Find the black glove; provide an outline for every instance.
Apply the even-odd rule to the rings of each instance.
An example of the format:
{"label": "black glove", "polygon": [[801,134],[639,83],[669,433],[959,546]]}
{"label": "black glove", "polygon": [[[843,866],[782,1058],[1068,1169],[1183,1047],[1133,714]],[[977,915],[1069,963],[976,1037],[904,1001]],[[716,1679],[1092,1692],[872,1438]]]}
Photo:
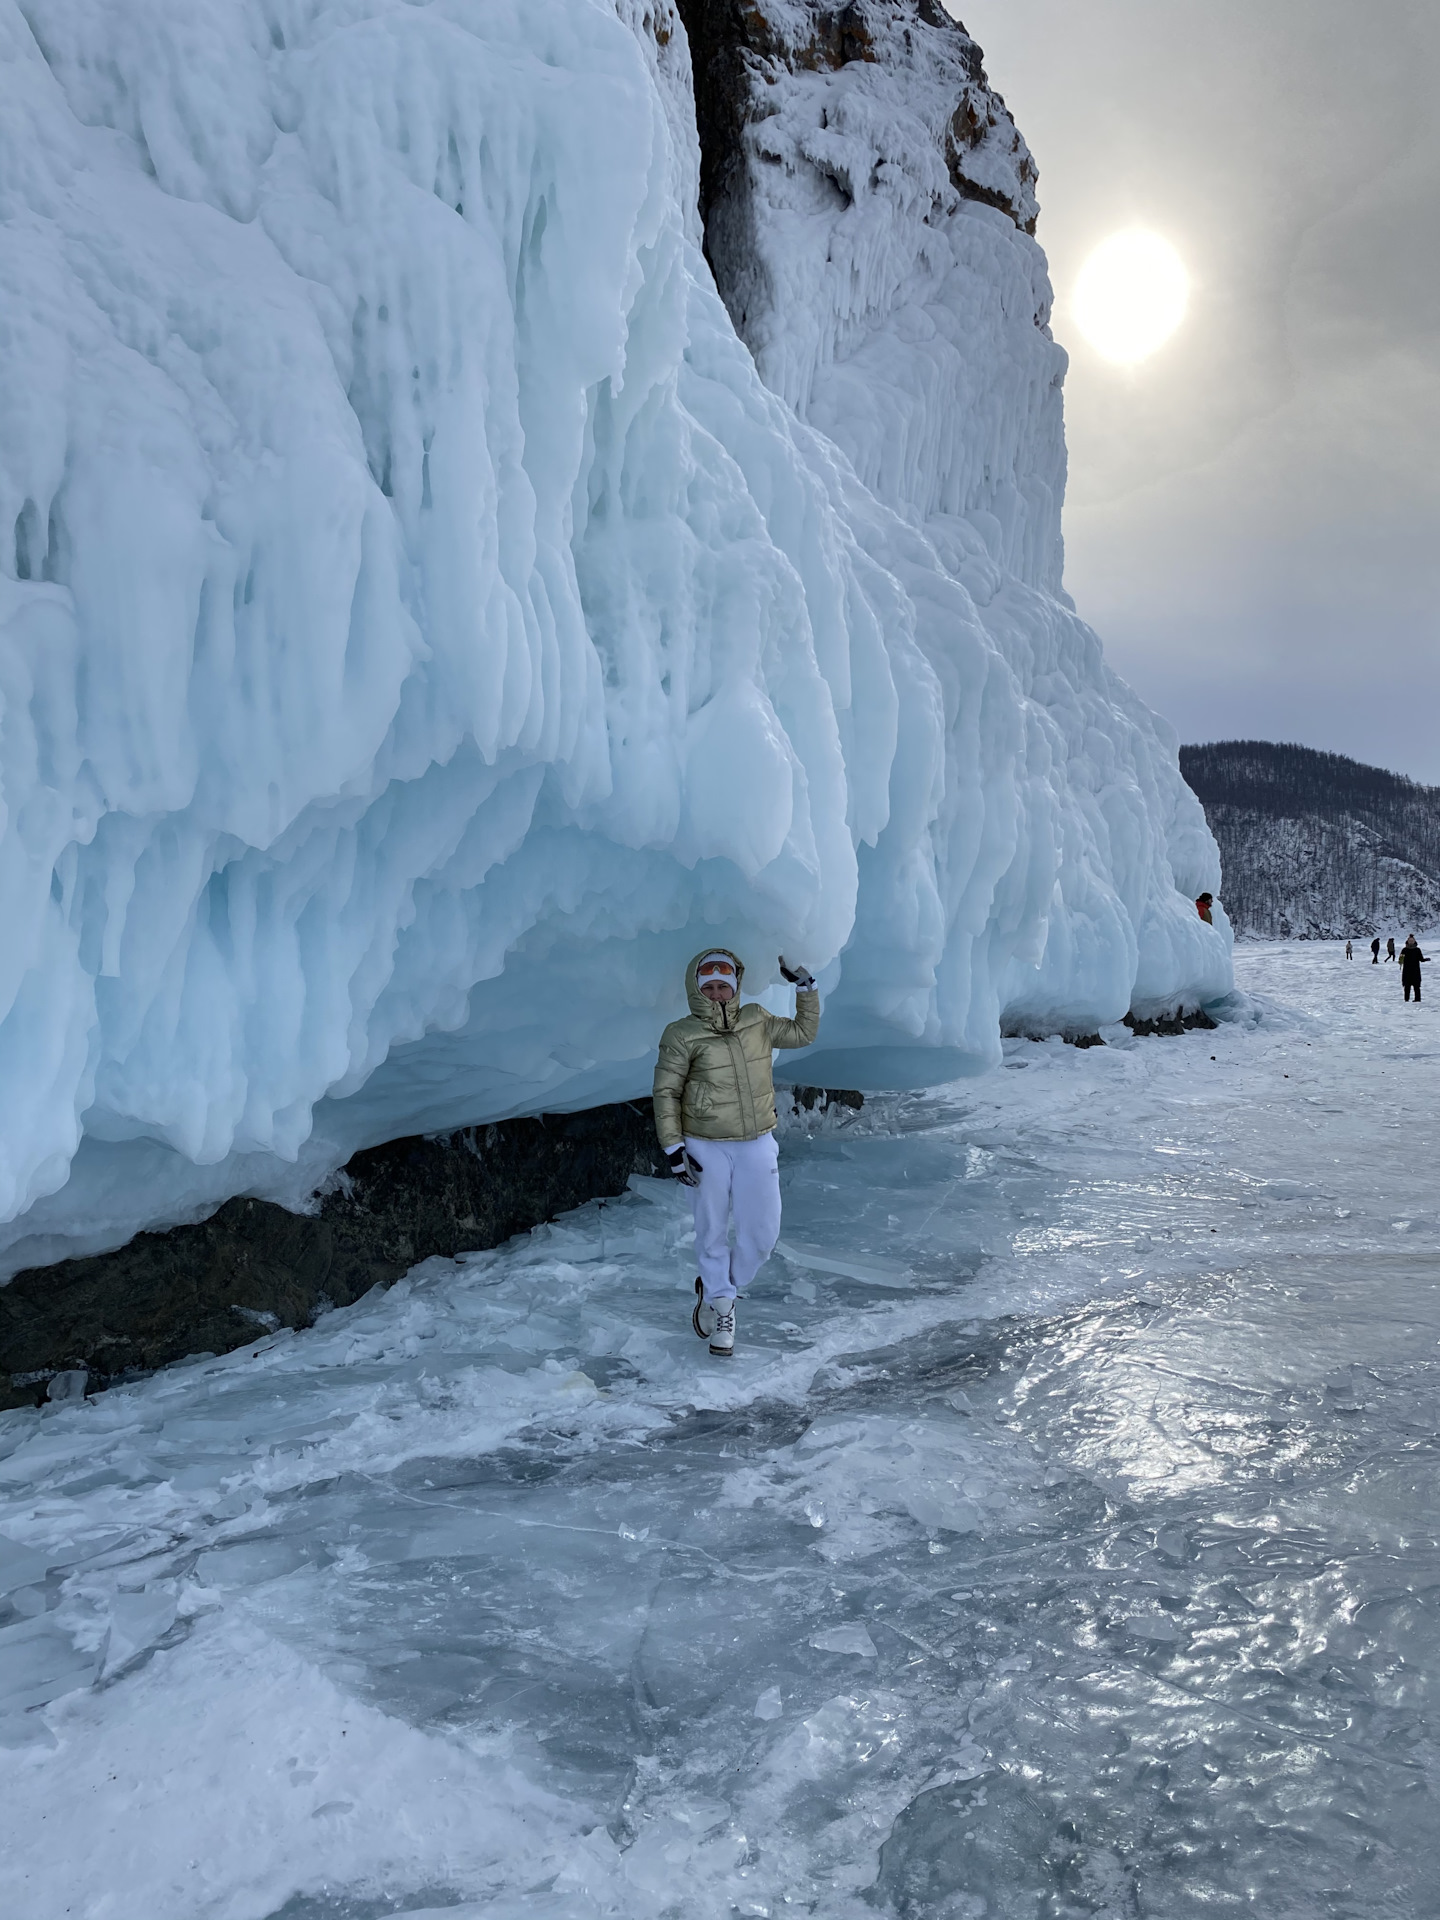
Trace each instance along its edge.
{"label": "black glove", "polygon": [[666,1158],[671,1174],[681,1183],[691,1187],[698,1187],[699,1183],[698,1175],[703,1171],[701,1164],[692,1157],[682,1143],[667,1151]]}
{"label": "black glove", "polygon": [[779,955],[779,964],[782,977],[801,991],[814,991],[816,982],[804,966],[792,967],[787,964],[783,955]]}

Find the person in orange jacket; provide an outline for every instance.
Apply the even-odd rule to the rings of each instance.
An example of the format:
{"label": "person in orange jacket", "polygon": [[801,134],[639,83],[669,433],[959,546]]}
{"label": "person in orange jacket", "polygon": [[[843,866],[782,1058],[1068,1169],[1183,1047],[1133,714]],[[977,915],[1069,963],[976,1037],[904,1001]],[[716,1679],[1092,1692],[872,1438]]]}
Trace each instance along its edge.
{"label": "person in orange jacket", "polygon": [[1200,918],[1207,924],[1213,924],[1212,912],[1213,896],[1209,891],[1205,891],[1196,899],[1196,906]]}

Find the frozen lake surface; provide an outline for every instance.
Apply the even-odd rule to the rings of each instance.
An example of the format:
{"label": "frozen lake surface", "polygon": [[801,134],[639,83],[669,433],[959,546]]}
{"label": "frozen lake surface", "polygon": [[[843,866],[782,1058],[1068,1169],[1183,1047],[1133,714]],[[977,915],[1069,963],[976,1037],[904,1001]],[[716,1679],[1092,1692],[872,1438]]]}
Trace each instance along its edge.
{"label": "frozen lake surface", "polygon": [[1435,1690],[1440,1682],[1438,1008],[1402,1006],[1397,969],[1296,946],[1240,950],[1241,1016],[1216,1031],[1088,1049],[1014,1041],[998,1074],[784,1134],[785,1245],[741,1308],[737,1359],[713,1362],[688,1328],[693,1263],[680,1196],[658,1183],[464,1263],[429,1262],[388,1293],[222,1359],[200,1359],[88,1402],[0,1418],[0,1904],[19,1920],[363,1920],[435,1910],[496,1920],[821,1915],[827,1920],[1058,1920],[1081,1915],[1420,1920],[1435,1913],[1440,1864]]}

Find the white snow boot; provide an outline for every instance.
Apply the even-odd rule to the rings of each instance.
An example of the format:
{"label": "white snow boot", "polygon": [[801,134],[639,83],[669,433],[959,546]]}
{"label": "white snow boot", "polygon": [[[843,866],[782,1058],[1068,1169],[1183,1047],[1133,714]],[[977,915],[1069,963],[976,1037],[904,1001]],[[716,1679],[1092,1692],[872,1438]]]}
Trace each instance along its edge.
{"label": "white snow boot", "polygon": [[713,1305],[714,1327],[710,1337],[709,1350],[712,1356],[732,1357],[734,1352],[735,1334],[736,1302],[733,1299]]}
{"label": "white snow boot", "polygon": [[726,1302],[713,1302],[705,1299],[702,1278],[697,1277],[695,1281],[696,1304],[692,1312],[692,1325],[698,1337],[709,1341],[711,1354],[723,1357],[733,1356],[735,1329],[735,1303],[733,1299]]}
{"label": "white snow boot", "polygon": [[703,1340],[708,1340],[713,1332],[716,1318],[716,1308],[705,1300],[703,1289],[703,1279],[697,1275],[694,1285],[695,1304],[692,1314],[692,1325],[697,1336]]}

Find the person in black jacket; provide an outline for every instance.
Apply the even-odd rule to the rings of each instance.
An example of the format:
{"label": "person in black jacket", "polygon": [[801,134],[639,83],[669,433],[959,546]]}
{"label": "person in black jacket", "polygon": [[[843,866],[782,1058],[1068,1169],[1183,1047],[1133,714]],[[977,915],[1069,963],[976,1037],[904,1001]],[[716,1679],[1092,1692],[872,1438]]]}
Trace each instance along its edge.
{"label": "person in black jacket", "polygon": [[1378,964],[1379,960],[1380,944],[1380,940],[1378,935],[1371,941],[1372,964]]}
{"label": "person in black jacket", "polygon": [[1386,956],[1387,962],[1392,962],[1396,960],[1397,956],[1396,952],[1395,941],[1393,937],[1388,937],[1386,944]]}
{"label": "person in black jacket", "polygon": [[1421,1000],[1421,965],[1429,959],[1420,950],[1415,937],[1412,933],[1406,939],[1400,955],[1401,978],[1405,1002],[1410,1002],[1413,987],[1414,1002],[1419,1004]]}

